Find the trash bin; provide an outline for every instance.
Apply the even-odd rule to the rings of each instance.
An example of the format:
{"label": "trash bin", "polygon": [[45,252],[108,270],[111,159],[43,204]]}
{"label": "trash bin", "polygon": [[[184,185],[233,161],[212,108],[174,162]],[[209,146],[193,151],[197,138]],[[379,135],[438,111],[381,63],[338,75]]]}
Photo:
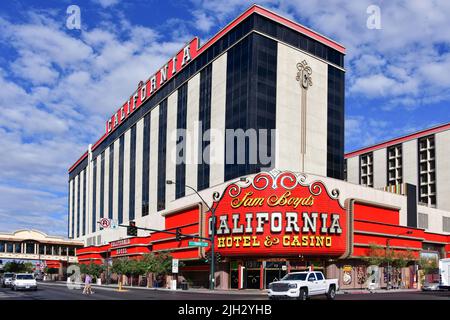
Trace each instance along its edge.
{"label": "trash bin", "polygon": [[182,282],[181,285],[181,289],[184,290],[188,290],[188,283],[186,282]]}

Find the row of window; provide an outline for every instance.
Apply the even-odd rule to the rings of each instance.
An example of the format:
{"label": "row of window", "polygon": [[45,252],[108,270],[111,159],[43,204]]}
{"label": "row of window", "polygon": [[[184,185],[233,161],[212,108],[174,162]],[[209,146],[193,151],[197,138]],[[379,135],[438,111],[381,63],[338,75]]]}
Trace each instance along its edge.
{"label": "row of window", "polygon": [[5,253],[28,254],[52,255],[67,256],[75,256],[75,248],[70,246],[49,245],[45,244],[41,244],[33,242],[8,242],[0,241],[0,253]]}
{"label": "row of window", "polygon": [[[99,177],[100,184],[93,183],[93,203],[99,202],[99,216],[113,218],[113,187],[115,178],[119,181],[118,218],[120,223],[126,219],[123,215],[123,195],[122,186],[124,179],[129,179],[129,219],[135,219],[135,193],[136,165],[142,165],[136,163],[136,121],[144,117],[142,184],[142,217],[149,213],[149,203],[156,200],[158,210],[165,210],[166,178],[167,96],[178,86],[177,128],[185,129],[187,113],[187,82],[179,86],[202,67],[209,63],[200,73],[199,120],[202,124],[202,134],[210,128],[211,116],[211,97],[212,65],[210,61],[251,30],[255,18],[250,18],[218,42],[224,44],[219,51],[215,45],[174,77],[142,106],[132,114],[93,151],[93,159],[100,159],[99,163],[94,161],[93,172],[94,182]],[[231,129],[242,128],[269,129],[267,141],[257,141],[257,154],[260,155],[259,147],[264,147],[267,153],[267,159],[271,159],[274,148],[270,129],[275,129],[276,101],[277,42],[256,33],[251,33],[228,51],[227,56],[226,119],[225,127]],[[344,72],[330,66],[329,70],[328,139],[328,174],[333,177],[342,178]],[[79,183],[72,185],[79,187],[70,195],[72,212],[71,237],[78,237],[86,232],[85,211],[86,213],[85,192],[82,200],[83,204],[80,210]],[[262,163],[258,156],[258,163],[249,164],[249,140],[245,144],[246,155],[245,164],[225,165],[225,181],[239,176],[257,172],[264,168],[270,168],[272,163]],[[158,157],[158,168],[150,168],[149,160],[150,154],[150,110],[159,100]],[[180,163],[176,168],[176,198],[184,196],[186,167]],[[200,190],[209,187],[209,164],[202,162],[198,165],[198,182],[196,187]],[[124,135],[131,123],[129,177],[124,177]],[[150,199],[149,188],[149,178],[154,169],[157,176],[157,190],[156,199]],[[114,142],[119,138],[118,177],[114,176]],[[81,164],[69,174],[69,179],[73,180],[87,164],[84,159]],[[105,173],[105,148],[109,144],[109,170]],[[93,205],[92,230],[98,229],[95,219],[98,209]],[[201,139],[200,151],[206,151],[209,143],[208,139]],[[233,152],[235,159],[238,155],[236,149],[225,151],[225,162],[228,152]],[[105,212],[105,195],[109,212]],[[280,35],[291,34],[283,30]],[[77,205],[73,193],[77,192]],[[202,153],[204,159],[210,157]],[[83,222],[80,233],[80,220]],[[77,219],[74,219],[74,207]]]}
{"label": "row of window", "polygon": [[[428,214],[420,213],[418,213],[418,226],[419,228],[428,229],[429,227]],[[450,233],[450,217],[447,217],[443,216],[442,219],[442,231],[445,232]]]}
{"label": "row of window", "polygon": [[[242,21],[182,70],[180,71],[152,96],[148,99],[146,103],[138,109],[132,114],[128,116],[126,120],[104,140],[100,144],[93,152],[93,158],[95,158],[100,154],[114,141],[153,108],[170,95],[173,91],[206,66],[213,60],[247,35],[253,30],[266,34],[278,40],[289,44],[332,63],[343,68],[343,63],[344,55],[335,50],[324,45],[315,40],[310,38],[276,22],[256,14],[255,13]],[[86,157],[69,175],[70,180],[79,174],[87,165]],[[343,113],[343,105],[344,103],[343,94],[333,94],[336,103],[342,105],[342,110],[337,111]],[[343,81],[339,79],[338,92],[342,92]],[[275,75],[270,72],[269,76]],[[343,74],[338,76],[342,78]]]}
{"label": "row of window", "polygon": [[[243,162],[238,159],[242,156],[238,151],[239,140],[234,137],[233,150],[225,150],[225,180],[231,180],[237,177],[258,172],[263,168],[272,168],[272,163],[262,163],[260,155],[260,148],[265,146],[267,159],[271,159],[275,147],[272,143],[272,129],[275,129],[276,111],[277,42],[257,34],[252,34],[229,50],[227,56],[226,116],[226,129],[241,129],[245,131],[250,128],[267,130],[267,136],[266,141],[261,141],[261,136],[256,137],[257,141],[251,142],[248,136],[245,141],[245,158]],[[256,143],[256,161],[250,161],[251,154],[250,149],[250,143]],[[232,163],[226,160],[232,151]]]}
{"label": "row of window", "polygon": [[[418,191],[419,189],[418,197],[419,203],[432,206],[436,205],[436,180],[435,146],[434,135],[418,138]],[[387,148],[387,154],[386,158],[387,164],[387,168],[386,185],[391,186],[404,183],[403,174],[403,159],[402,144],[393,146]],[[374,166],[373,151],[359,156],[359,174],[360,184],[368,187],[374,187]],[[346,179],[347,169],[346,164],[344,172]]]}

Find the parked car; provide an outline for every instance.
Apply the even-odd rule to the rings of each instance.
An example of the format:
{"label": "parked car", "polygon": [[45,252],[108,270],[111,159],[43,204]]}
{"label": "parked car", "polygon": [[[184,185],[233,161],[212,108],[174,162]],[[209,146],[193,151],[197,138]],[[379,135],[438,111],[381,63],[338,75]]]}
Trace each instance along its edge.
{"label": "parked car", "polygon": [[425,291],[433,291],[440,290],[439,285],[440,287],[440,283],[439,280],[434,280],[436,281],[429,282],[425,282],[423,286],[422,285],[422,290]]}
{"label": "parked car", "polygon": [[6,287],[10,287],[12,282],[12,280],[14,273],[4,273],[1,280],[1,285],[3,288]]}
{"label": "parked car", "polygon": [[20,273],[14,275],[12,281],[11,285],[11,289],[15,291],[18,290],[37,290],[37,284],[33,274],[29,273]]}
{"label": "parked car", "polygon": [[304,300],[311,296],[322,295],[326,295],[327,298],[331,300],[335,298],[336,292],[339,289],[338,284],[338,279],[325,279],[325,278],[322,272],[312,271],[306,271],[302,272],[295,272],[289,273],[280,280],[269,284],[268,291],[269,299],[286,298],[294,298]]}

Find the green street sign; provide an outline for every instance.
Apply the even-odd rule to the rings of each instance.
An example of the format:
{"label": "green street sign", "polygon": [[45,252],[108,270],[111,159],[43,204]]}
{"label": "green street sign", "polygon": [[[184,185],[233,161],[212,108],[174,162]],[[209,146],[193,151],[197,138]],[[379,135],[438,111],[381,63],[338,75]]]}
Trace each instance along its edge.
{"label": "green street sign", "polygon": [[205,242],[189,241],[189,246],[205,247],[209,246],[208,245],[208,244],[209,243]]}

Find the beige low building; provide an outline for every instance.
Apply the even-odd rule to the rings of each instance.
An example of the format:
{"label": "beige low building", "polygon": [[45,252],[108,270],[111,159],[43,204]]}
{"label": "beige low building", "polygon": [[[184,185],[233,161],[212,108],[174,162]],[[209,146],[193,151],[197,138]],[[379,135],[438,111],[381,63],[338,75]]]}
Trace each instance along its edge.
{"label": "beige low building", "polygon": [[10,233],[0,233],[0,259],[4,265],[8,261],[16,260],[17,261],[29,261],[33,262],[38,266],[45,266],[60,269],[60,273],[68,264],[77,263],[76,250],[84,245],[82,242],[68,239],[61,237],[48,235],[40,231],[34,230],[27,230],[23,229]]}

